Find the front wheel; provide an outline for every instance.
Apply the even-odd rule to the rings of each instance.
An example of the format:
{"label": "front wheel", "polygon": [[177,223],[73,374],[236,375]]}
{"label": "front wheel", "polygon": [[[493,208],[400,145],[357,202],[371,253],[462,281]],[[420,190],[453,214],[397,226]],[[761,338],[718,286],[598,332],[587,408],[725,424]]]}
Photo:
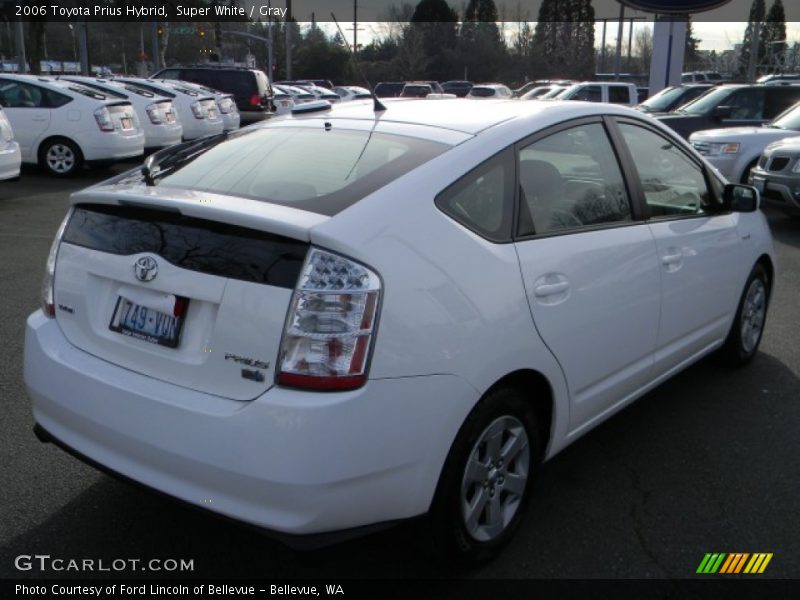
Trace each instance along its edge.
{"label": "front wheel", "polygon": [[535,416],[528,400],[513,388],[503,388],[490,393],[477,405],[460,430],[446,461],[429,516],[430,536],[437,557],[455,563],[476,564],[492,559],[512,537],[520,524],[530,492],[532,479],[539,463],[539,442]]}
{"label": "front wheel", "polygon": [[749,362],[757,352],[763,333],[768,308],[770,289],[770,283],[768,273],[761,263],[755,265],[745,285],[734,320],[727,338],[720,352],[722,360],[732,366],[740,366]]}

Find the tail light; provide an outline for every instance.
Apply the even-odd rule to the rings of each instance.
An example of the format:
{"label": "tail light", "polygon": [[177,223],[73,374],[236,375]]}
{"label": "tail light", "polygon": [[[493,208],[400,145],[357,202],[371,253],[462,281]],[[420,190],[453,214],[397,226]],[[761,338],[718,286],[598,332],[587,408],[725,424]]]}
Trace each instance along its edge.
{"label": "tail light", "polygon": [[190,106],[192,113],[196,119],[202,119],[206,118],[207,114],[206,109],[201,105],[200,101],[193,101]]}
{"label": "tail light", "polygon": [[160,108],[158,104],[151,104],[146,107],[146,111],[150,120],[152,124],[157,125],[161,124],[163,121],[160,112]]}
{"label": "tail light", "polygon": [[262,99],[260,95],[256,94],[252,95],[251,96],[249,102],[251,106],[257,107],[261,105],[261,101]]}
{"label": "tail light", "polygon": [[226,114],[236,113],[236,106],[234,102],[229,98],[224,98],[218,102],[218,106],[221,113]]}
{"label": "tail light", "polygon": [[316,248],[309,253],[291,302],[281,345],[278,384],[316,390],[344,390],[358,388],[366,382],[368,360],[377,322],[381,286],[379,277],[374,271],[347,258]]}
{"label": "tail light", "polygon": [[49,317],[55,317],[54,291],[53,293],[55,266],[58,252],[63,235],[67,225],[72,215],[73,209],[70,208],[63,220],[56,234],[51,246],[47,260],[41,291],[42,309],[45,315]]}
{"label": "tail light", "polygon": [[100,107],[93,112],[94,116],[99,127],[101,131],[109,132],[114,131],[114,126],[111,117],[110,113],[106,107]]}
{"label": "tail light", "polygon": [[10,124],[5,115],[0,111],[0,141],[9,142],[13,140],[13,132]]}

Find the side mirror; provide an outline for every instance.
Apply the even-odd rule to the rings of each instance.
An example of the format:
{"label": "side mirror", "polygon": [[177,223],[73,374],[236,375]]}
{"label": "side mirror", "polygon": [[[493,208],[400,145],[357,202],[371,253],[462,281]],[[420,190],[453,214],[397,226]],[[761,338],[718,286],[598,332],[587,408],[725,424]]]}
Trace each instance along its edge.
{"label": "side mirror", "polygon": [[713,109],[712,113],[712,117],[719,120],[728,119],[731,117],[733,110],[733,106],[718,106]]}
{"label": "side mirror", "polygon": [[758,209],[760,202],[759,192],[756,188],[748,185],[736,184],[728,184],[724,186],[723,199],[723,206],[728,210],[735,212],[754,212]]}

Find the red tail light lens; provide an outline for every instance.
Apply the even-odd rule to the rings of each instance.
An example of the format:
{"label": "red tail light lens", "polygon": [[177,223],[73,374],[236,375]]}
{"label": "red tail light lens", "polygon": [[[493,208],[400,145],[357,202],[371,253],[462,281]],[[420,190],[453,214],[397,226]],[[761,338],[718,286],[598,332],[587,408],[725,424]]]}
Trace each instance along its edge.
{"label": "red tail light lens", "polygon": [[256,94],[255,94],[250,97],[250,105],[256,107],[261,105],[261,96]]}
{"label": "red tail light lens", "polygon": [[319,249],[311,249],[290,307],[281,347],[278,383],[282,385],[319,390],[342,390],[358,388],[366,382],[369,355],[377,320],[381,286],[379,276],[368,268],[347,258]]}
{"label": "red tail light lens", "polygon": [[49,317],[55,317],[54,284],[54,278],[57,255],[64,232],[73,212],[73,208],[70,208],[63,220],[58,230],[52,243],[46,263],[46,267],[43,280],[41,293],[42,309],[45,315]]}

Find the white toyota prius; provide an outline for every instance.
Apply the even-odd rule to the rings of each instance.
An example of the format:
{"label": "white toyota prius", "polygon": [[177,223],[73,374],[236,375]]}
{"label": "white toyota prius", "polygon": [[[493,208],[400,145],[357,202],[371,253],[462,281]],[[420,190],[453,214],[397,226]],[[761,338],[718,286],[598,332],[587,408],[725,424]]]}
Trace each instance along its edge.
{"label": "white toyota prius", "polygon": [[744,365],[757,353],[775,277],[773,245],[755,188],[725,183],[691,146],[647,115],[620,106],[575,102],[524,103],[509,101],[386,101],[385,111],[361,100],[279,119],[244,130],[179,145],[150,156],[144,167],[74,194],[47,261],[42,307],[27,319],[24,374],[40,439],[56,443],[84,460],[184,501],[277,533],[289,542],[319,533],[345,537],[390,522],[426,515],[434,546],[444,555],[469,563],[494,556],[518,528],[540,464],[647,391],[713,351],[733,365]]}

